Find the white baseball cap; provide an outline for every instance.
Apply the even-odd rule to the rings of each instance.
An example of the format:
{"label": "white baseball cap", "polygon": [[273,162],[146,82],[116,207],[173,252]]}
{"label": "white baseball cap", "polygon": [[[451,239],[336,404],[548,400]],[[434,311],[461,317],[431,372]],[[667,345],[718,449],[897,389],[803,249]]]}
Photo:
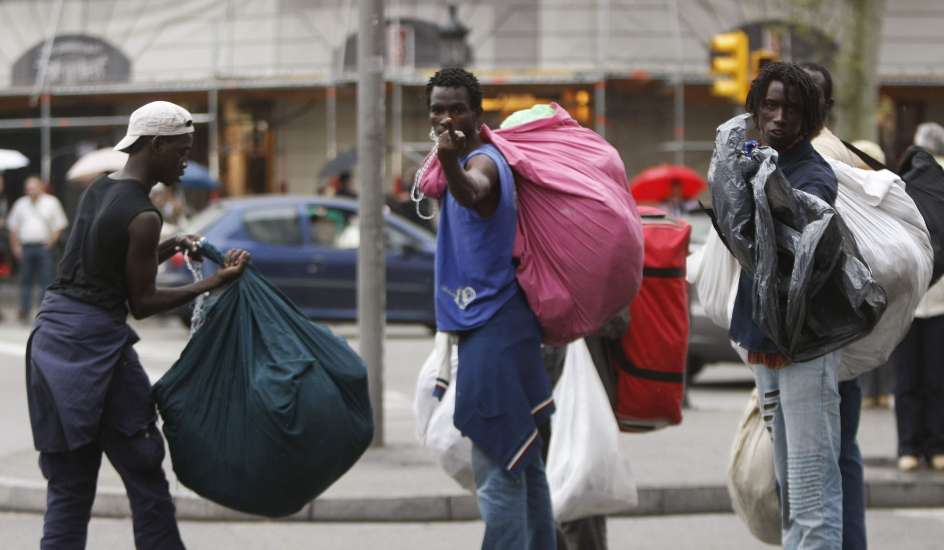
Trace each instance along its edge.
{"label": "white baseball cap", "polygon": [[154,101],[139,108],[131,114],[126,135],[118,144],[114,146],[114,150],[123,151],[135,143],[139,136],[169,136],[180,135],[194,132],[193,118],[190,112],[176,104],[165,101]]}

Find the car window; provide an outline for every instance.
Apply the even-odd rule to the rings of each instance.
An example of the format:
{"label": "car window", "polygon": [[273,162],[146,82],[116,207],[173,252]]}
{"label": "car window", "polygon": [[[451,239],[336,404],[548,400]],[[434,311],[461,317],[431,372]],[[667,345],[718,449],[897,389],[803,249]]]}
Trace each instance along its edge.
{"label": "car window", "polygon": [[415,240],[403,232],[389,225],[384,228],[385,247],[387,251],[401,251]]}
{"label": "car window", "polygon": [[359,242],[356,219],[352,212],[336,208],[320,206],[310,206],[308,210],[309,226],[309,234],[311,242],[317,246],[344,249],[357,249]]}
{"label": "car window", "polygon": [[210,226],[214,224],[222,217],[225,212],[224,208],[220,204],[215,204],[209,206],[192,217],[183,227],[184,234],[204,234]]}
{"label": "car window", "polygon": [[[359,217],[352,211],[320,206],[312,206],[308,208],[310,239],[315,245],[346,250],[357,249],[360,243],[359,224]],[[384,232],[385,249],[389,251],[397,251],[401,250],[414,240],[403,232],[385,223]]]}
{"label": "car window", "polygon": [[285,207],[256,210],[247,210],[243,217],[243,221],[247,232],[250,238],[261,243],[280,245],[298,245],[302,244],[300,221],[297,210],[293,205]]}

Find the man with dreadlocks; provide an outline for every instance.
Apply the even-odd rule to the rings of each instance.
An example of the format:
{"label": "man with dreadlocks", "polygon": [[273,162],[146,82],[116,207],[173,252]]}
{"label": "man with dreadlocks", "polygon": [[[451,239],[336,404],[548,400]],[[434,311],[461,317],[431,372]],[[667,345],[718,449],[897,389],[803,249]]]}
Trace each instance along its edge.
{"label": "man with dreadlocks", "polygon": [[540,349],[540,327],[517,282],[513,254],[517,220],[516,190],[513,171],[497,148],[481,141],[482,95],[476,76],[461,69],[442,69],[429,80],[426,90],[430,123],[436,138],[436,153],[448,185],[442,199],[435,268],[435,303],[438,330],[458,336],[458,366],[454,425],[473,442],[472,463],[480,512],[486,525],[483,550],[547,550],[555,548],[555,529],[538,428],[549,419],[554,407]]}
{"label": "man with dreadlocks", "polygon": [[[842,489],[839,465],[840,435],[838,376],[841,351],[836,351],[808,361],[789,364],[765,332],[753,322],[752,301],[754,277],[740,277],[730,328],[731,339],[746,351],[747,362],[752,366],[762,405],[762,415],[773,437],[775,469],[780,491],[784,548],[792,550],[840,550],[842,546]],[[778,154],[778,167],[794,189],[811,194],[832,205],[838,193],[838,182],[830,166],[813,148],[811,140],[823,125],[824,114],[817,85],[800,66],[790,63],[770,63],[752,83],[745,106],[754,117],[762,144],[774,148]]]}

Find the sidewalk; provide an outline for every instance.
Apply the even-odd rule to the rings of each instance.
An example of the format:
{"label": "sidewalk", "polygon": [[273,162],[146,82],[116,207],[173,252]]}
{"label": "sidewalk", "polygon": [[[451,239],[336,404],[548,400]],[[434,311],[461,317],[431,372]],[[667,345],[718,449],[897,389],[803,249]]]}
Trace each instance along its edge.
{"label": "sidewalk", "polygon": [[[352,470],[313,503],[288,521],[443,521],[476,519],[478,515],[474,499],[444,474],[427,451],[412,440],[412,423],[400,410],[388,410],[388,445],[368,451]],[[722,405],[732,396],[697,388],[692,393],[693,409],[687,411],[683,425],[651,434],[621,436],[621,446],[631,461],[640,491],[640,506],[619,515],[681,514],[731,512],[730,503],[725,486],[725,472],[730,445],[740,413]],[[894,469],[894,418],[888,410],[867,410],[863,412],[860,441],[866,461],[868,507],[895,508],[944,506],[944,476],[925,471],[905,475]],[[0,465],[0,511],[43,512],[46,488],[36,466],[36,454],[28,448],[2,458]],[[176,483],[169,462],[164,465],[170,477],[180,519],[243,519],[249,517],[207,502]],[[96,516],[123,517],[130,514],[118,475],[107,465],[102,471],[94,512]]]}
{"label": "sidewalk", "polygon": [[[690,392],[691,409],[686,409],[683,424],[648,434],[624,434],[619,437],[622,451],[631,462],[640,493],[639,506],[620,514],[625,516],[731,512],[731,507],[725,484],[730,447],[750,389],[750,374],[741,366],[713,366],[706,369]],[[417,442],[411,404],[417,366],[413,358],[401,359],[399,365],[388,356],[389,375],[385,388],[385,447],[371,448],[353,468],[322,495],[288,521],[438,521],[471,520],[479,517],[473,496],[462,489],[443,472],[431,454]],[[0,463],[0,511],[42,512],[45,508],[45,484],[37,466],[37,454],[32,448],[23,392],[22,346],[29,328],[9,322],[0,325]],[[923,471],[904,475],[895,468],[895,428],[893,411],[881,409],[864,409],[858,438],[865,457],[868,507],[879,508],[944,507],[944,475]],[[166,359],[166,369],[179,351],[181,329],[176,323],[157,320],[148,325],[149,335],[136,347],[147,365]],[[181,519],[209,520],[252,519],[199,498],[175,481],[169,459],[164,463]],[[120,479],[105,460],[93,513],[98,516],[124,517],[130,514]],[[421,357],[431,348],[431,339],[421,332],[397,329],[387,348],[413,349]],[[356,337],[351,328],[340,327],[337,334],[350,338]],[[388,349],[389,356],[402,353]],[[148,371],[153,378],[161,373]]]}

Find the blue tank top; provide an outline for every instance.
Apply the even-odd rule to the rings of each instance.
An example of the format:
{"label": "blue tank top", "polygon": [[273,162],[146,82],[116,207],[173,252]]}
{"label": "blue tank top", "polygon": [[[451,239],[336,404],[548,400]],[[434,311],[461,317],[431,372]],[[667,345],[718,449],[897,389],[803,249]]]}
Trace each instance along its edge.
{"label": "blue tank top", "polygon": [[503,156],[493,145],[484,144],[459,160],[463,167],[473,156],[486,155],[497,165],[499,177],[500,197],[497,209],[489,218],[483,218],[473,209],[461,206],[447,190],[444,196],[437,241],[435,280],[435,301],[438,330],[450,332],[469,330],[482,326],[518,291],[512,256],[517,224],[517,200],[513,173]]}

